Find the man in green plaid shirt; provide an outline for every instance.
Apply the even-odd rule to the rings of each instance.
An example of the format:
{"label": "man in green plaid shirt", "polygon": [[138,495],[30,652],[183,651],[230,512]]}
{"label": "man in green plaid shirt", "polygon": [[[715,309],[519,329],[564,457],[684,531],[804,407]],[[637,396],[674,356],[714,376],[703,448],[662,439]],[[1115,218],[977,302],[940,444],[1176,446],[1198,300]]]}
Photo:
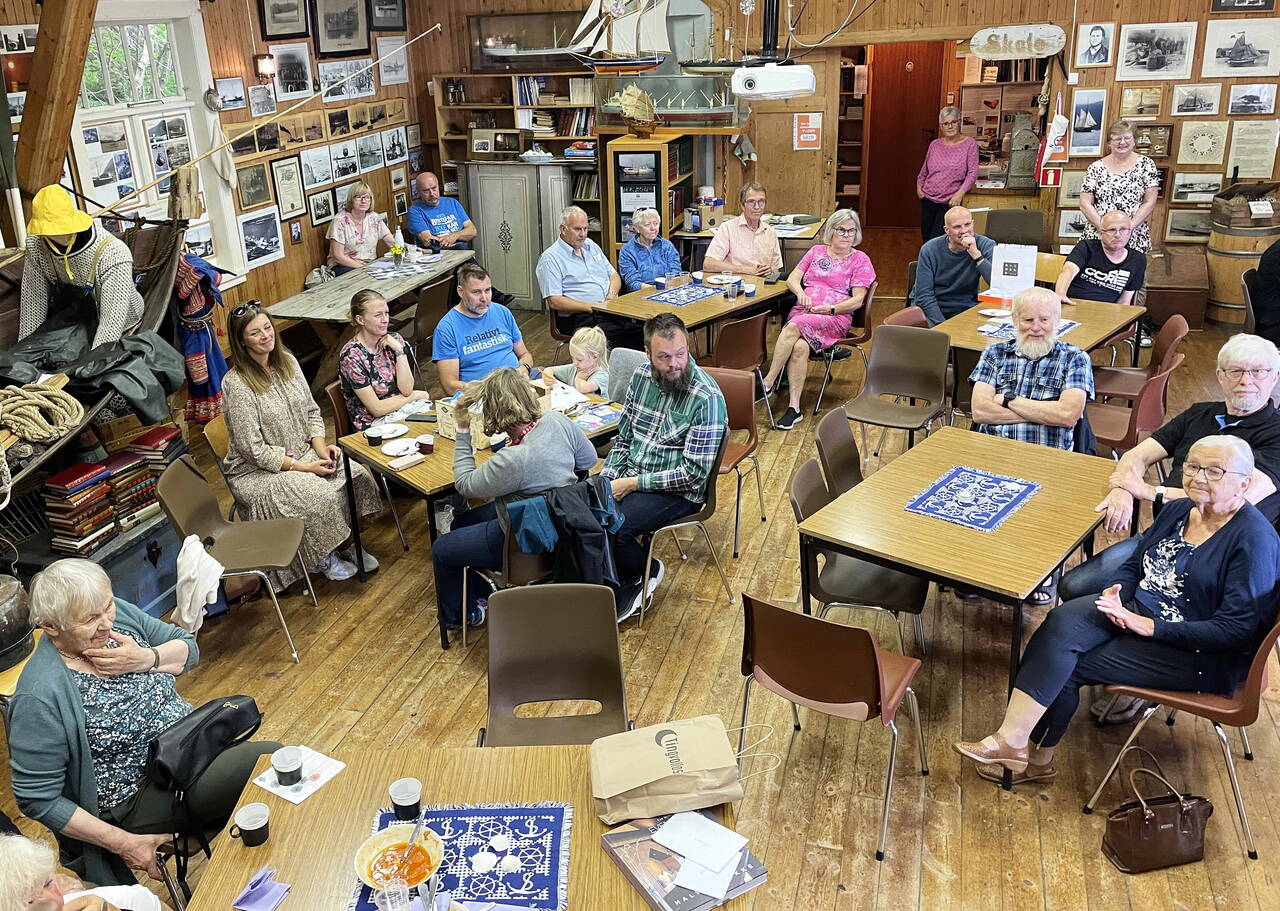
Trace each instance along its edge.
{"label": "man in green plaid shirt", "polygon": [[[617,601],[619,622],[636,612],[646,592],[640,590],[650,533],[697,510],[704,500],[707,481],[727,429],[726,404],[718,386],[689,356],[687,331],[677,315],[664,313],[647,320],[643,329],[649,364],[639,367],[630,379],[617,437],[603,467],[601,476],[608,478],[625,521],[615,537],[614,552],[620,583]],[[655,590],[665,571],[660,560],[651,569],[648,592]]]}

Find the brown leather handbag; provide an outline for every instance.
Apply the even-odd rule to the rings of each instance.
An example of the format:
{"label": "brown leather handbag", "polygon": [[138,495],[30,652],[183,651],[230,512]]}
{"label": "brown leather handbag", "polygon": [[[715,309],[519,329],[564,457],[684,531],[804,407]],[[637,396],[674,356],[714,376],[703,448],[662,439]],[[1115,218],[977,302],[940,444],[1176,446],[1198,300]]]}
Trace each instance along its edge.
{"label": "brown leather handbag", "polygon": [[[1125,803],[1108,814],[1102,847],[1104,855],[1123,873],[1136,873],[1203,860],[1205,823],[1214,811],[1211,801],[1206,797],[1179,793],[1162,774],[1158,761],[1152,756],[1158,771],[1139,767],[1129,772],[1129,786],[1136,800]],[[1145,798],[1138,788],[1136,779],[1139,774],[1147,775],[1163,784],[1169,793]],[[1141,747],[1130,747],[1147,754],[1152,755]]]}

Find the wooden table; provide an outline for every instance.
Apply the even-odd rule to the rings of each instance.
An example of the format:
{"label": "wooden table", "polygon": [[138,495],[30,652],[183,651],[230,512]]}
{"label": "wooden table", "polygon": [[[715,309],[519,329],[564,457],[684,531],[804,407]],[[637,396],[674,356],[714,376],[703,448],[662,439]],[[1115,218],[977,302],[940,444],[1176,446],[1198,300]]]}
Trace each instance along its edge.
{"label": "wooden table", "polygon": [[[600,839],[607,828],[596,815],[589,779],[588,746],[562,746],[450,749],[444,748],[335,752],[348,766],[303,803],[296,806],[249,782],[237,806],[260,800],[270,806],[270,840],[252,849],[224,834],[217,839],[212,857],[189,904],[190,911],[226,911],[249,880],[264,864],[275,870],[275,880],[292,885],[281,911],[343,909],[355,886],[353,855],[369,834],[374,811],[389,804],[387,788],[396,778],[412,776],[424,782],[423,804],[526,803],[551,800],[571,803],[575,810],[571,829],[568,889],[569,909],[621,911],[647,909],[644,899],[602,849]],[[269,757],[260,758],[255,774],[269,767]]]}
{"label": "wooden table", "polygon": [[[1080,300],[1062,308],[1062,318],[1080,323],[1061,339],[1088,352],[1098,347],[1117,334],[1126,330],[1137,322],[1146,311],[1144,307]],[[983,302],[942,322],[933,328],[950,334],[952,347],[980,353],[997,340],[976,331],[978,327],[992,320],[978,312],[982,309],[995,308],[995,304]]]}
{"label": "wooden table", "polygon": [[[723,293],[707,297],[685,306],[674,306],[647,299],[660,291],[654,287],[647,285],[636,291],[621,295],[615,299],[594,305],[594,312],[642,322],[660,313],[676,313],[690,331],[705,326],[707,330],[707,352],[712,350],[712,329],[714,324],[724,319],[764,308],[763,304],[789,291],[783,279],[767,285],[762,277],[739,275],[744,285],[750,284],[755,287],[755,295],[749,298],[743,293],[745,288],[741,287],[735,299],[730,301]],[[678,282],[667,287],[680,287]]]}
{"label": "wooden table", "polygon": [[[793,253],[796,262],[808,248],[821,231],[825,223],[825,218],[809,224],[794,226],[780,225],[772,222],[774,215],[765,215],[763,220],[776,229],[792,227],[799,229],[778,234],[782,253],[785,261],[789,250],[789,241],[795,241]],[[703,263],[693,261],[692,252],[700,246],[708,246],[715,233],[714,229],[699,231],[671,231],[670,239],[681,248],[681,253],[690,252],[690,265],[700,267]],[[785,280],[788,270],[784,267],[782,278]]]}
{"label": "wooden table", "polygon": [[[802,608],[810,613],[809,553],[816,548],[830,550],[962,588],[1013,607],[1009,683],[1011,689],[1020,661],[1023,619],[1022,602],[1090,536],[1103,517],[1093,510],[1115,466],[1110,460],[1006,439],[945,426],[875,472],[849,491],[799,525]],[[905,511],[905,505],[954,466],[964,465],[1041,483],[1042,487],[1001,526],[990,533]]]}

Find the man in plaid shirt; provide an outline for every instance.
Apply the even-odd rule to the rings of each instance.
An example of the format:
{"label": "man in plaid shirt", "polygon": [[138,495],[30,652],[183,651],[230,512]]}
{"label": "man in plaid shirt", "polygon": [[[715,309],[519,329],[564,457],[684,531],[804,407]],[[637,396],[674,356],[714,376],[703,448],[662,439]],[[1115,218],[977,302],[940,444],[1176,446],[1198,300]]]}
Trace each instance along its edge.
{"label": "man in plaid shirt", "polygon": [[614,552],[620,583],[617,602],[619,623],[637,611],[644,596],[656,588],[665,571],[660,560],[651,570],[648,591],[640,591],[649,535],[660,527],[695,512],[704,501],[707,479],[728,426],[725,402],[718,385],[689,357],[687,331],[677,315],[665,312],[645,321],[644,338],[649,364],[640,366],[630,378],[617,437],[600,473],[611,481],[612,491],[625,520],[616,536]]}
{"label": "man in plaid shirt", "polygon": [[1071,451],[1073,443],[1073,431],[1094,391],[1092,364],[1087,354],[1077,347],[1058,340],[1057,331],[1062,306],[1056,292],[1036,286],[1016,295],[1011,308],[1015,339],[998,342],[986,348],[970,378],[973,383],[972,408],[975,431]]}

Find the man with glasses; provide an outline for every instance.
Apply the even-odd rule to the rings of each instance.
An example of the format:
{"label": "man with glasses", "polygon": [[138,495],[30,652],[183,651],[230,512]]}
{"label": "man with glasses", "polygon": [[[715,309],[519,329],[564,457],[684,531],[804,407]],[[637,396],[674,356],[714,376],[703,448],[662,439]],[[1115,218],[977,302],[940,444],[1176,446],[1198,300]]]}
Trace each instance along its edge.
{"label": "man with glasses", "polygon": [[783,262],[779,238],[774,228],[762,221],[767,201],[766,191],[762,184],[752,181],[743,185],[739,193],[742,214],[723,223],[717,229],[704,257],[702,269],[709,273],[729,271],[740,274],[763,276],[782,272]]}
{"label": "man with glasses", "polygon": [[1055,289],[1064,304],[1071,304],[1073,299],[1079,299],[1129,305],[1145,281],[1146,255],[1127,247],[1131,232],[1130,219],[1123,211],[1113,210],[1104,216],[1098,238],[1081,238],[1068,256],[1056,281]]}
{"label": "man with glasses", "polygon": [[911,303],[922,308],[931,327],[976,305],[979,279],[991,281],[991,260],[996,244],[990,238],[974,233],[972,213],[961,205],[947,210],[944,220],[945,234],[927,241],[921,248],[918,257],[916,282],[911,292]]}

